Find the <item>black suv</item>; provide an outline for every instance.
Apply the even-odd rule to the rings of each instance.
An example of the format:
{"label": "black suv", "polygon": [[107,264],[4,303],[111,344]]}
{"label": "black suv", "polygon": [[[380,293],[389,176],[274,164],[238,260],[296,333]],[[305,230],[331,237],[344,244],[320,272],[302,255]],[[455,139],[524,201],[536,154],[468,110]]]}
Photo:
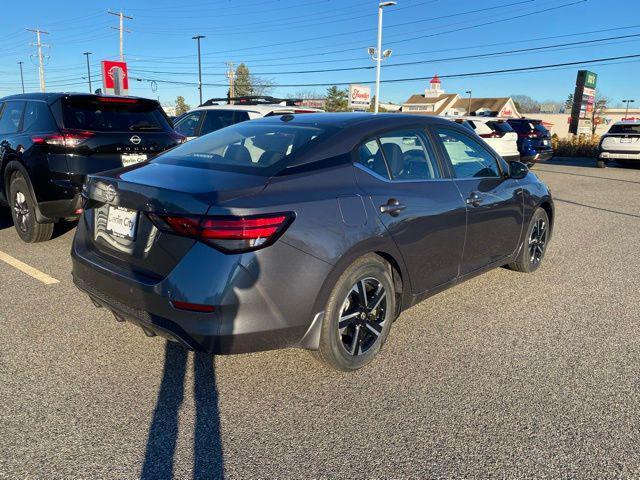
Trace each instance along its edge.
{"label": "black suv", "polygon": [[531,165],[534,163],[548,160],[553,157],[553,150],[551,136],[550,132],[544,126],[541,120],[536,120],[525,118],[508,119],[508,122],[518,135],[517,143],[522,162]]}
{"label": "black suv", "polygon": [[55,222],[65,219],[76,219],[82,211],[81,193],[85,175],[146,161],[163,151],[183,142],[184,137],[175,132],[170,121],[157,101],[142,98],[60,93],[34,93],[9,96],[0,99],[0,204],[10,205],[17,233],[26,242],[46,241],[51,238]]}

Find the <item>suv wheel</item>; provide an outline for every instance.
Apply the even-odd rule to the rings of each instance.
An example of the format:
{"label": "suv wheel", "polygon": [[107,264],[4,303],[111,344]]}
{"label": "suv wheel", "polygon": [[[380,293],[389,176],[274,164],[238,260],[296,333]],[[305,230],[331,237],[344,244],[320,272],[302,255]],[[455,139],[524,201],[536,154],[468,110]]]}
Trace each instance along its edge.
{"label": "suv wheel", "polygon": [[550,233],[548,216],[546,212],[543,208],[539,207],[535,210],[527,230],[527,236],[516,260],[507,266],[513,270],[527,273],[531,273],[539,268],[545,255]]}
{"label": "suv wheel", "polygon": [[379,352],[387,337],[395,316],[396,309],[394,285],[389,266],[379,256],[371,254],[360,258],[347,268],[335,285],[326,305],[319,350],[314,354],[323,362],[334,369],[344,371],[352,371],[362,367],[371,362],[375,356]]}
{"label": "suv wheel", "polygon": [[53,223],[41,223],[37,221],[35,214],[36,205],[34,200],[31,195],[28,183],[21,173],[17,172],[12,177],[9,190],[10,194],[10,205],[15,228],[22,240],[27,243],[32,243],[46,241],[52,237],[54,225]]}

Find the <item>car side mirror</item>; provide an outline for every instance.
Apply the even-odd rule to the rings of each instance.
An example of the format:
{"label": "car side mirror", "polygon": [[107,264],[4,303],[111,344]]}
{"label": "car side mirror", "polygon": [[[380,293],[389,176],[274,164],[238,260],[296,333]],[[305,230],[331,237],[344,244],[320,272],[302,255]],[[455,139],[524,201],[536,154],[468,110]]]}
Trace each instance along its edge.
{"label": "car side mirror", "polygon": [[529,171],[528,167],[523,163],[518,161],[514,161],[509,163],[509,178],[516,179],[522,179],[526,177]]}

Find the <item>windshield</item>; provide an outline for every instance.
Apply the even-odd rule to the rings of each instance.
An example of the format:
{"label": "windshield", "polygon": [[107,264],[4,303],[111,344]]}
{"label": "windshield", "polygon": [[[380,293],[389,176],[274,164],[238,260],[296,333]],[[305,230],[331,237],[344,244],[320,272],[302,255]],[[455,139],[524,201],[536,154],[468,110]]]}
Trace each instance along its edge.
{"label": "windshield", "polygon": [[170,131],[171,127],[155,102],[128,100],[124,102],[111,101],[107,102],[96,99],[70,98],[63,101],[63,120],[65,128],[101,132],[119,132]]}
{"label": "windshield", "polygon": [[235,172],[269,176],[274,174],[286,165],[293,154],[319,141],[335,131],[335,127],[312,125],[290,125],[283,123],[265,123],[247,122],[233,125],[186,143],[156,158],[152,162],[210,169],[216,169]]}
{"label": "windshield", "polygon": [[640,134],[640,124],[616,124],[618,125],[613,125],[610,129],[608,133],[617,134]]}

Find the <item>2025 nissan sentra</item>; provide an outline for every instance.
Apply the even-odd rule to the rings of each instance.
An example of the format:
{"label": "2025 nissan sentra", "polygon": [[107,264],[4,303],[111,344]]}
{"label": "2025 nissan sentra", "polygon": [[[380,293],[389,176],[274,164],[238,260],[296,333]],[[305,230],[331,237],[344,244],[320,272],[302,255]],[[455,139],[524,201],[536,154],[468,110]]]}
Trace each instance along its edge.
{"label": "2025 nissan sentra", "polygon": [[172,149],[149,162],[89,176],[84,188],[85,206],[72,247],[74,282],[98,305],[110,309],[117,319],[137,323],[149,336],[162,335],[192,350],[226,354],[290,347],[307,348],[333,368],[348,371],[363,367],[380,351],[398,314],[433,294],[490,269],[504,265],[521,272],[535,272],[543,260],[555,220],[553,201],[547,186],[518,161],[508,165],[476,135],[448,120],[399,114],[308,114],[272,117],[233,125]]}

